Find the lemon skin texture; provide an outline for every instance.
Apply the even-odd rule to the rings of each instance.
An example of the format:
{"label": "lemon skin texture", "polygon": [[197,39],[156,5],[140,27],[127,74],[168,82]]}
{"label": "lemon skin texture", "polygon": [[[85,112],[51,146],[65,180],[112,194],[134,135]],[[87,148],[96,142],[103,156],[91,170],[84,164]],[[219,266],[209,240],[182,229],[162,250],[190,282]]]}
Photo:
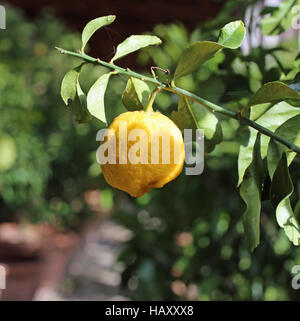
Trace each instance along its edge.
{"label": "lemon skin texture", "polygon": [[[132,111],[134,112],[125,112],[114,119],[109,128],[114,135],[110,134],[105,137],[104,141],[109,143],[111,139],[116,139],[115,158],[115,164],[109,163],[101,164],[101,169],[105,179],[109,185],[128,193],[133,197],[139,197],[148,192],[153,188],[160,188],[177,177],[182,172],[185,155],[182,133],[172,120],[166,116],[158,112]],[[137,156],[141,156],[141,150],[143,150],[143,160],[147,159],[148,163],[142,162],[136,164],[136,160],[132,161],[132,152],[129,151],[138,141],[144,149],[135,149]],[[130,132],[136,129],[141,129],[144,135],[134,140],[130,139]],[[120,143],[121,140],[120,135],[125,132],[119,131],[122,125],[122,130],[126,129],[127,135],[127,149]],[[164,137],[168,138],[165,140],[169,142],[169,148],[163,148]],[[154,163],[151,157],[155,154]],[[126,161],[124,165],[124,156]],[[122,161],[119,160],[121,155]]]}

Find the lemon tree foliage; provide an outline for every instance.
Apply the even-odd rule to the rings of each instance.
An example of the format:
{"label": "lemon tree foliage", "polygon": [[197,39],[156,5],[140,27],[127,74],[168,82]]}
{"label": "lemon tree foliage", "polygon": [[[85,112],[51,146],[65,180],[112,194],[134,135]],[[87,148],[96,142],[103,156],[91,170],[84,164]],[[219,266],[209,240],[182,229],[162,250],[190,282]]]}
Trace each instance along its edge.
{"label": "lemon tree foliage", "polygon": [[281,158],[274,173],[270,190],[270,195],[273,206],[276,208],[276,216],[279,226],[283,228],[286,234],[290,240],[294,245],[300,245],[300,227],[296,219],[291,205],[290,198],[294,190],[294,187],[289,172],[287,160],[286,153],[283,153]]}
{"label": "lemon tree foliage", "polygon": [[[268,163],[268,168],[270,177],[272,178],[278,164],[283,153],[286,153],[288,167],[297,155],[296,153],[292,152],[287,148],[281,144],[279,144],[272,140],[269,145],[267,157]],[[278,128],[276,129],[275,133],[276,133],[287,139],[296,145],[300,146],[300,114],[299,114],[289,119],[285,122]]]}
{"label": "lemon tree foliage", "polygon": [[280,4],[278,8],[274,7],[268,8],[272,13],[272,15],[263,19],[262,22],[262,30],[265,35],[277,35],[286,30],[290,29],[293,22],[299,13],[296,6],[300,4],[300,0],[285,0]]}
{"label": "lemon tree foliage", "polygon": [[218,39],[218,43],[222,45],[226,48],[235,49],[239,48],[245,36],[246,30],[242,21],[236,21],[226,25],[226,26],[221,29],[220,34]]}
{"label": "lemon tree foliage", "polygon": [[223,48],[222,45],[214,42],[206,41],[200,41],[202,42],[197,42],[189,46],[183,53],[179,61],[176,69],[174,75],[175,80],[196,70],[203,63],[214,56],[217,52]]}
{"label": "lemon tree foliage", "polygon": [[[226,107],[216,104],[224,94],[225,86],[220,72],[215,75],[213,84],[209,82],[209,78],[227,58],[225,49],[237,49],[242,45],[246,32],[243,22],[239,20],[227,23],[220,31],[216,41],[208,41],[195,33],[193,36],[196,41],[188,41],[185,34],[180,35],[186,44],[186,49],[178,48],[170,53],[173,60],[163,59],[162,51],[154,45],[162,44],[159,37],[152,35],[132,35],[117,46],[116,53],[109,63],[83,54],[86,44],[95,31],[113,22],[115,16],[106,16],[94,20],[87,24],[82,35],[82,53],[63,52],[81,59],[86,63],[100,64],[108,70],[90,87],[87,97],[81,89],[78,79],[81,67],[73,69],[67,73],[62,82],[61,95],[65,103],[69,106],[78,96],[81,107],[77,112],[77,119],[83,122],[90,120],[92,116],[106,124],[105,92],[109,81],[116,73],[127,76],[128,80],[121,98],[125,108],[130,111],[144,111],[159,90],[157,101],[169,93],[178,103],[177,109],[167,111],[168,115],[182,131],[187,128],[205,130],[205,154],[212,154],[224,145],[227,138],[223,133],[222,127],[226,124],[224,119],[228,118],[236,132],[236,143],[239,149],[238,160],[238,188],[246,208],[243,215],[244,232],[250,251],[254,250],[260,242],[260,228],[262,204],[266,194],[273,205],[278,224],[293,244],[299,245],[299,225],[293,207],[298,214],[300,205],[292,206],[297,198],[289,171],[289,167],[300,154],[300,95],[297,75],[300,69],[299,57],[296,57],[298,69],[292,69],[287,61],[296,59],[287,49],[273,50],[265,49],[269,61],[273,61],[273,65],[267,69],[265,61],[237,54],[235,58],[228,58],[231,64],[232,72],[242,78],[249,78],[248,85],[250,90]],[[140,49],[145,53],[160,53],[158,62],[153,58],[160,68],[171,68],[171,75],[163,79],[152,72],[152,76],[139,74],[115,64],[116,60]],[[277,34],[289,28],[295,15],[291,10],[298,1],[287,0],[277,9],[268,8],[262,14],[269,13],[269,17],[262,20],[262,29],[265,34]],[[203,85],[194,89],[192,82],[186,88],[180,84],[186,84],[188,79],[197,74]],[[231,2],[231,6],[223,10],[230,12],[239,4]],[[221,18],[214,23],[220,24]],[[154,86],[155,91],[150,95]]]}
{"label": "lemon tree foliage", "polygon": [[149,35],[132,35],[123,42],[117,46],[116,52],[114,56],[111,60],[111,62],[112,62],[125,56],[133,52],[150,45],[157,45],[161,44],[161,40],[158,37]]}
{"label": "lemon tree foliage", "polygon": [[298,107],[300,107],[300,93],[283,83],[278,81],[274,81],[274,82],[267,83],[262,86],[255,94],[250,100],[248,104],[247,103],[247,107],[250,107],[256,105],[267,103],[275,103],[288,100],[295,101],[298,103]]}
{"label": "lemon tree foliage", "polygon": [[214,114],[195,103],[189,103],[185,98],[180,98],[178,104],[178,111],[173,111],[171,115],[172,119],[182,131],[186,128],[204,130],[205,142],[204,140],[205,148],[205,152],[212,152],[216,145],[222,141],[222,129],[217,117]]}
{"label": "lemon tree foliage", "polygon": [[75,119],[78,123],[83,123],[91,121],[91,115],[87,109],[87,98],[80,85],[79,80],[80,71],[84,65],[83,62],[80,66],[76,67],[68,72],[65,76],[62,82],[61,91],[61,95],[66,105],[70,105],[73,101],[73,108]]}
{"label": "lemon tree foliage", "polygon": [[196,70],[200,65],[214,56],[220,50],[224,48],[236,49],[240,46],[244,38],[245,34],[245,28],[242,21],[238,21],[227,24],[223,29],[222,27],[218,41],[218,42],[205,41],[201,41],[194,43],[187,48],[183,53],[179,61],[176,69],[174,75],[174,79],[181,77],[190,73]]}
{"label": "lemon tree foliage", "polygon": [[240,194],[242,198],[246,204],[247,208],[243,215],[243,221],[245,233],[248,245],[251,251],[252,251],[258,246],[260,238],[260,224],[261,202],[261,197],[265,175],[265,170],[263,162],[261,157],[260,138],[260,134],[258,134],[256,139],[252,153],[252,161],[250,165],[246,171],[246,175],[240,187]]}
{"label": "lemon tree foliage", "polygon": [[122,95],[122,102],[125,107],[130,111],[137,110],[142,110],[146,108],[148,101],[150,97],[150,88],[145,82],[135,78],[131,77],[128,80],[126,87]]}
{"label": "lemon tree foliage", "polygon": [[75,120],[79,123],[84,123],[88,122],[92,119],[92,115],[89,112],[87,108],[87,97],[85,93],[83,91],[79,82],[77,80],[76,89],[79,100],[75,105],[74,108]]}
{"label": "lemon tree foliage", "polygon": [[92,115],[106,124],[106,119],[104,103],[104,97],[108,82],[111,74],[110,73],[106,73],[99,77],[99,78],[93,85],[90,89],[87,96],[87,107],[89,111]]}
{"label": "lemon tree foliage", "polygon": [[[300,114],[300,110],[292,106],[285,102],[280,103],[275,105],[267,111],[260,117],[255,121],[259,124],[263,126],[272,131],[276,131],[278,127],[283,124],[291,118]],[[250,165],[252,158],[252,150],[254,146],[255,140],[257,133],[253,128],[249,129],[245,129],[247,138],[245,142],[241,145],[238,160],[238,172],[239,176],[238,185],[242,182],[246,169]],[[262,157],[265,158],[267,154],[268,146],[270,139],[266,136],[262,136],[261,143]],[[259,106],[256,107],[259,108]]]}
{"label": "lemon tree foliage", "polygon": [[74,68],[76,69],[73,69],[66,74],[63,79],[61,89],[61,95],[66,105],[70,105],[73,100],[74,102],[76,95],[77,90],[76,88],[76,84],[79,76],[79,72],[78,68]]}
{"label": "lemon tree foliage", "polygon": [[[65,102],[72,98],[72,103],[67,108],[63,108],[65,104],[59,97],[60,83],[65,73],[81,63],[76,59],[66,60],[64,56],[57,56],[57,52],[53,46],[58,43],[64,47],[81,47],[81,40],[79,35],[71,32],[52,14],[48,11],[33,19],[28,19],[22,11],[7,5],[7,23],[10,27],[0,34],[0,53],[1,57],[0,70],[0,107],[1,111],[0,124],[0,222],[46,222],[60,229],[76,229],[91,215],[91,211],[83,204],[82,194],[87,188],[89,161],[86,156],[93,150],[93,139],[87,139],[87,135],[94,139],[94,131],[90,125],[84,124],[75,129],[73,117],[68,117],[70,112],[79,121],[91,119],[89,113],[84,116],[75,90],[75,97],[74,92],[78,70],[73,71],[69,74],[70,86],[65,92]],[[82,88],[87,88],[86,80],[82,78]],[[75,199],[79,205],[76,209],[71,205]],[[70,161],[76,157],[76,166],[72,166]],[[96,80],[96,72],[91,72],[90,76]]]}
{"label": "lemon tree foliage", "polygon": [[115,20],[116,16],[112,15],[107,16],[101,17],[93,20],[88,23],[83,30],[82,35],[82,46],[81,51],[83,52],[87,43],[92,36],[97,30],[110,24]]}

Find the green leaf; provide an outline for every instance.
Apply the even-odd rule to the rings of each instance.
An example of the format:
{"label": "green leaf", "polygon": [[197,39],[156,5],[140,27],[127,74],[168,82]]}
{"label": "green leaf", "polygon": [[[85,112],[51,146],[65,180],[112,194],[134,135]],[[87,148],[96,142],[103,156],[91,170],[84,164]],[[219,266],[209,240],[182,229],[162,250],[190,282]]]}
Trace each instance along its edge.
{"label": "green leaf", "polygon": [[261,86],[261,82],[263,78],[263,76],[258,65],[254,62],[249,62],[249,86],[252,92],[254,92],[258,90]]}
{"label": "green leaf", "polygon": [[128,80],[125,90],[123,93],[122,98],[122,102],[125,107],[130,111],[139,110],[143,110],[146,106],[150,96],[150,91],[149,87],[145,82],[135,78],[131,77]]}
{"label": "green leaf", "polygon": [[[287,152],[287,161],[288,167],[295,157],[297,153],[289,151],[287,147],[274,141],[275,142],[270,143],[268,150],[267,158],[268,162],[268,168],[270,177],[272,177],[279,162],[283,152]],[[285,122],[275,131],[275,134],[300,147],[300,115],[296,115]]]}
{"label": "green leaf", "polygon": [[[285,102],[282,102],[277,104],[272,107],[260,117],[255,121],[259,124],[265,127],[274,132],[280,126],[289,119],[300,114],[300,109],[292,106]],[[242,144],[240,148],[238,159],[238,171],[239,175],[238,186],[240,185],[243,179],[246,170],[250,164],[252,159],[252,151],[256,137],[257,132],[254,128],[249,128],[247,141]],[[261,140],[261,153],[263,158],[267,155],[267,151],[270,139],[268,136],[262,135]]]}
{"label": "green leaf", "polygon": [[286,100],[293,100],[300,101],[300,93],[299,93],[291,88],[287,85],[283,83],[278,81],[273,81],[275,82],[270,82],[263,85],[255,94],[250,100],[248,104],[247,103],[247,107],[250,107],[254,105],[268,103],[275,103]]}
{"label": "green leaf", "polygon": [[162,42],[158,37],[149,35],[132,35],[120,44],[118,46],[115,54],[111,61],[112,62],[142,48],[146,47],[150,45],[158,45],[162,43]]}
{"label": "green leaf", "polygon": [[184,51],[180,59],[176,68],[174,76],[174,80],[193,72],[203,63],[213,57],[221,49],[225,47],[220,44],[214,42],[208,41],[200,41],[191,45],[186,49]]}
{"label": "green leaf", "polygon": [[289,29],[291,26],[292,22],[296,15],[297,14],[292,12],[292,8],[297,4],[300,4],[300,0],[287,0],[283,2],[282,2],[276,10],[274,10],[271,16],[263,19],[261,22],[261,25],[263,34],[268,35],[277,35],[285,30]]}
{"label": "green leaf", "polygon": [[198,125],[193,113],[186,104],[184,98],[180,97],[178,101],[178,111],[173,111],[171,114],[171,118],[181,131],[188,128],[193,129],[193,130],[198,128]]}
{"label": "green leaf", "polygon": [[[82,64],[73,69],[66,74],[64,78],[62,83],[61,94],[65,103],[69,105],[72,103],[72,110],[75,114],[75,118],[77,122],[82,123],[90,121],[91,116],[87,110],[86,101],[86,96],[82,90],[79,83],[79,77],[81,70],[85,63]],[[78,97],[78,99],[75,98]]]}
{"label": "green leaf", "polygon": [[[297,55],[297,51],[294,51],[290,49],[286,49],[280,48],[278,49],[270,50],[270,55],[271,53],[272,58],[274,58],[278,66],[284,73],[288,73],[288,71],[297,67],[295,63]],[[279,78],[275,79],[276,80]]]}
{"label": "green leaf", "polygon": [[250,165],[252,161],[253,155],[253,149],[257,134],[257,133],[258,132],[251,128],[246,128],[243,130],[247,131],[247,137],[248,135],[247,143],[245,144],[241,144],[240,147],[238,158],[238,182],[237,186],[240,186],[244,178],[245,173],[247,169]]}
{"label": "green leaf", "polygon": [[228,24],[222,28],[219,38],[218,43],[209,41],[200,41],[193,44],[186,48],[181,56],[175,71],[174,80],[175,80],[194,71],[199,68],[199,66],[208,60],[215,56],[218,51],[224,48],[234,49],[239,47],[244,39],[245,33],[245,29],[243,24],[241,21],[237,21]]}
{"label": "green leaf", "polygon": [[77,93],[79,101],[79,103],[74,105],[75,119],[78,123],[85,123],[89,122],[92,118],[91,114],[88,112],[87,105],[87,99],[86,95],[82,90],[79,81],[77,81]]}
{"label": "green leaf", "polygon": [[222,45],[227,48],[234,49],[239,48],[242,43],[244,39],[246,32],[246,30],[242,21],[236,21],[229,23],[222,28],[219,36],[218,43]]}
{"label": "green leaf", "polygon": [[[290,142],[300,147],[300,115],[297,115],[292,118],[289,119],[278,128],[275,132],[278,136],[280,136]],[[288,164],[290,164],[296,155],[296,153],[292,152],[287,153]]]}
{"label": "green leaf", "polygon": [[104,101],[104,97],[107,86],[111,73],[107,73],[107,74],[102,75],[93,85],[90,89],[87,96],[87,106],[89,113],[106,124],[106,119]]}
{"label": "green leaf", "polygon": [[66,105],[70,105],[74,100],[76,96],[76,86],[77,80],[79,76],[80,69],[77,69],[80,67],[77,67],[67,72],[62,81],[61,90],[61,96]]}
{"label": "green leaf", "polygon": [[274,173],[278,165],[279,161],[281,158],[284,148],[284,146],[275,141],[276,140],[271,139],[268,147],[267,156],[267,160],[268,172],[271,179],[272,180]]}
{"label": "green leaf", "polygon": [[243,215],[243,222],[246,239],[249,247],[252,252],[258,245],[260,238],[260,223],[261,201],[261,195],[264,181],[265,177],[265,172],[260,152],[260,135],[257,135],[253,150],[252,162],[251,163],[247,170],[247,177],[243,181],[240,187],[240,194],[247,207]]}
{"label": "green leaf", "polygon": [[290,201],[290,197],[294,190],[293,184],[290,175],[288,168],[287,158],[285,153],[283,153],[280,161],[275,171],[271,185],[270,194],[271,201],[273,205],[276,209],[276,216],[279,226],[283,228],[287,236],[291,242],[295,245],[300,245],[300,229],[293,212]]}
{"label": "green leaf", "polygon": [[257,108],[251,108],[250,111],[250,119],[254,121],[255,121],[260,117],[273,106],[272,105],[271,103],[267,103],[265,104],[261,104],[258,106],[257,104]]}
{"label": "green leaf", "polygon": [[82,47],[81,51],[83,52],[86,45],[89,40],[96,31],[101,28],[110,24],[115,20],[116,16],[114,15],[108,15],[110,16],[105,16],[97,18],[91,21],[87,24],[83,30],[82,35]]}
{"label": "green leaf", "polygon": [[[278,164],[273,176],[272,181],[270,192],[270,197],[272,204],[275,208],[279,205],[283,198],[287,196],[291,196],[292,193],[294,189],[288,169],[286,153],[281,154],[280,162]],[[279,225],[282,226],[284,222],[280,221]]]}
{"label": "green leaf", "polygon": [[215,145],[220,143],[223,138],[222,129],[219,121],[217,117],[211,112],[202,106],[196,103],[194,103],[187,105],[183,97],[181,97],[178,102],[178,111],[173,111],[171,117],[171,118],[175,123],[181,130],[188,129],[199,129],[204,130],[205,142],[204,140],[205,148],[205,152],[210,153],[214,149]]}

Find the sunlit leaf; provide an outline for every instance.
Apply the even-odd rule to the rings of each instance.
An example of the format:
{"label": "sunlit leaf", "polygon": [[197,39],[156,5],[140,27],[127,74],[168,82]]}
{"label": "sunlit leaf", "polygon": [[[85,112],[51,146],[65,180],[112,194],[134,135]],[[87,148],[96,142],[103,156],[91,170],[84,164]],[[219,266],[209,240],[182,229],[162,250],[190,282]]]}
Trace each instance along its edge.
{"label": "sunlit leaf", "polygon": [[88,110],[90,113],[92,115],[103,122],[106,123],[105,107],[104,102],[104,97],[108,82],[111,74],[107,72],[107,74],[102,75],[94,84],[90,89],[87,96],[87,106]]}
{"label": "sunlit leaf", "polygon": [[162,42],[158,37],[149,35],[133,35],[127,38],[127,39],[117,46],[116,52],[114,56],[111,61],[112,62],[142,48],[152,45],[158,45]]}
{"label": "sunlit leaf", "polygon": [[[274,132],[280,126],[289,119],[300,114],[300,109],[292,106],[285,102],[282,102],[275,105],[271,108],[255,121],[259,124],[264,127],[265,127]],[[246,170],[250,164],[252,159],[252,151],[257,133],[255,129],[249,127],[247,140],[240,146],[240,150],[238,158],[238,171],[239,175],[238,186],[239,186],[243,179]],[[262,158],[266,157],[270,138],[265,135],[261,135],[261,150]]]}
{"label": "sunlit leaf", "polygon": [[220,34],[218,41],[218,43],[223,45],[223,46],[227,48],[234,49],[239,48],[242,43],[244,39],[246,32],[246,30],[242,21],[236,21],[229,23],[222,28]]}
{"label": "sunlit leaf", "polygon": [[112,15],[108,15],[110,16],[105,16],[97,18],[91,21],[87,24],[83,30],[82,35],[82,52],[83,52],[86,45],[89,40],[96,31],[101,28],[110,24],[115,20],[116,16]]}
{"label": "sunlit leaf", "polygon": [[297,222],[292,209],[290,201],[290,197],[294,190],[293,184],[289,173],[286,154],[284,152],[280,161],[274,173],[271,186],[270,193],[271,202],[276,209],[276,216],[279,226],[283,228],[287,236],[291,242],[295,245],[300,245],[300,228],[298,222]]}
{"label": "sunlit leaf", "polygon": [[77,67],[67,72],[62,81],[61,90],[61,96],[66,105],[70,105],[74,100],[76,96],[76,85],[80,70],[79,67]]}
{"label": "sunlit leaf", "polygon": [[267,103],[265,104],[261,104],[258,106],[257,104],[257,108],[251,108],[250,111],[250,119],[254,121],[259,118],[267,111],[272,107],[272,105],[271,103]]}
{"label": "sunlit leaf", "polygon": [[143,110],[146,106],[150,96],[150,91],[149,87],[145,82],[135,78],[130,77],[128,80],[127,84],[122,96],[122,100],[123,104],[129,111],[138,110]]}
{"label": "sunlit leaf", "polygon": [[258,245],[260,240],[260,223],[261,201],[261,195],[264,181],[265,177],[265,172],[260,152],[260,135],[258,135],[254,144],[252,160],[251,165],[247,169],[247,177],[245,177],[240,187],[240,193],[241,197],[245,202],[247,207],[243,215],[243,222],[246,239],[249,247],[252,252]]}

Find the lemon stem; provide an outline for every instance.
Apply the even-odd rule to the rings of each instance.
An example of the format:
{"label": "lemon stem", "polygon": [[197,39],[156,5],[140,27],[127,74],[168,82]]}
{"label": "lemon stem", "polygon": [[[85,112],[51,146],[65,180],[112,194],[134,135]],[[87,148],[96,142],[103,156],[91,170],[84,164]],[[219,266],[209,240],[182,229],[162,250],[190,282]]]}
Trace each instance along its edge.
{"label": "lemon stem", "polygon": [[190,115],[192,118],[195,124],[197,124],[197,120],[195,118],[194,113],[193,113],[190,105],[186,96],[183,96],[184,98],[185,103],[188,109],[188,111],[190,114]]}
{"label": "lemon stem", "polygon": [[149,100],[147,105],[145,109],[146,112],[153,112],[153,108],[152,107],[157,94],[161,89],[161,87],[157,87],[152,93]]}

